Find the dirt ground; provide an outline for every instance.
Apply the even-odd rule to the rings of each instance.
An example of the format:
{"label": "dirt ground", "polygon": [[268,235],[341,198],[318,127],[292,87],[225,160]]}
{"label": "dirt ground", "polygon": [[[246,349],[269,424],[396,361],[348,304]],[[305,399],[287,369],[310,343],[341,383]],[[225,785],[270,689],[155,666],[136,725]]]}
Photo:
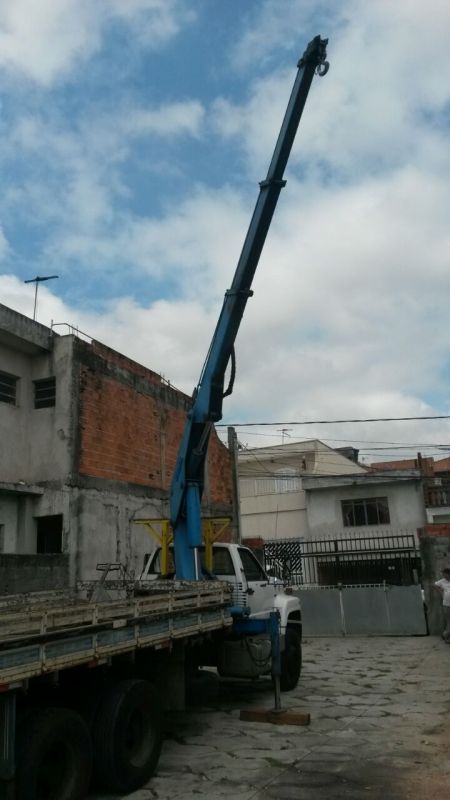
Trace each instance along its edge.
{"label": "dirt ground", "polygon": [[[297,689],[282,696],[283,706],[311,713],[311,724],[307,727],[240,722],[239,709],[254,705],[272,707],[273,698],[269,682],[218,684],[213,678],[206,680],[201,692],[202,704],[185,713],[168,716],[166,737],[157,773],[146,787],[128,796],[128,800],[183,800],[190,798],[254,800],[358,800],[362,798],[386,800],[440,800],[450,793],[450,647],[437,637],[353,638],[321,638],[305,640],[303,673]],[[110,796],[96,794],[91,800],[110,800]]]}

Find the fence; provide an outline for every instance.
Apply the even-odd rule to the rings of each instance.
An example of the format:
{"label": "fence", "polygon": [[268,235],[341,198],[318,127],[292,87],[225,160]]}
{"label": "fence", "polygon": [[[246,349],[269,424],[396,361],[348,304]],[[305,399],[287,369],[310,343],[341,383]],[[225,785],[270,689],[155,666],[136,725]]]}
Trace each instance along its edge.
{"label": "fence", "polygon": [[264,546],[264,558],[266,569],[273,574],[294,585],[313,586],[348,586],[389,585],[406,586],[419,583],[421,575],[421,562],[414,533],[398,533],[373,536],[359,536],[313,540],[288,539],[266,542]]}

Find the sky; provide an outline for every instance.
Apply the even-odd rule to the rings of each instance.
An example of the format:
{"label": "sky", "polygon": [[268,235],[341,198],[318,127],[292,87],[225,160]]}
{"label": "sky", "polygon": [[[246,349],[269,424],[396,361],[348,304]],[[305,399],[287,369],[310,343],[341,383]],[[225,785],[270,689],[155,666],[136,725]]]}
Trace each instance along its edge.
{"label": "sky", "polygon": [[143,363],[190,395],[198,380],[225,293],[230,284],[258,193],[258,182],[265,177],[295,76],[298,59],[313,36],[328,37],[329,73],[314,79],[285,176],[287,180],[265,245],[236,343],[237,375],[233,395],[224,401],[224,424],[240,423],[236,433],[243,446],[252,447],[318,437],[333,447],[355,445],[365,462],[414,453],[444,457],[450,450],[450,423],[445,420],[336,424],[296,426],[295,421],[450,415],[450,146],[450,7],[447,0],[371,0],[103,0],[0,0],[0,302],[32,318],[35,286],[23,282],[40,274],[60,277],[39,286],[37,320],[67,334],[66,323]]}

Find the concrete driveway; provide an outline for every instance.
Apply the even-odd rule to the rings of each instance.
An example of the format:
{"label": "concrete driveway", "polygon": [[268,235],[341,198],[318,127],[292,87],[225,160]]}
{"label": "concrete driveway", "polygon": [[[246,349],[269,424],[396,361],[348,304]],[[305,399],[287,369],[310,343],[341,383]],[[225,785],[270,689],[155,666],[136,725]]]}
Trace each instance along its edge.
{"label": "concrete driveway", "polygon": [[[212,690],[207,705],[171,717],[157,773],[147,787],[128,796],[129,800],[174,800],[227,798],[231,800],[323,800],[373,798],[381,800],[440,800],[450,792],[450,647],[436,637],[342,639],[322,638],[304,641],[304,672],[297,690],[282,696],[284,706],[312,713],[309,728],[240,722],[238,709],[252,705],[272,707],[274,701],[267,681],[250,685],[238,683],[221,687],[219,695]],[[96,800],[111,798],[104,794],[95,796]]]}

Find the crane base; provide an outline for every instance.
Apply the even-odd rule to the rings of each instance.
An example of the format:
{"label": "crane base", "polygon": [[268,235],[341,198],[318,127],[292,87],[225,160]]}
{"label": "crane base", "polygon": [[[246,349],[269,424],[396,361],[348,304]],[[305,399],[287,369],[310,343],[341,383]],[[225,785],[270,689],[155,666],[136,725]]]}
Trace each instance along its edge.
{"label": "crane base", "polygon": [[240,721],[269,723],[271,724],[305,726],[310,724],[310,714],[307,712],[300,712],[282,709],[252,708],[241,709],[240,714]]}

